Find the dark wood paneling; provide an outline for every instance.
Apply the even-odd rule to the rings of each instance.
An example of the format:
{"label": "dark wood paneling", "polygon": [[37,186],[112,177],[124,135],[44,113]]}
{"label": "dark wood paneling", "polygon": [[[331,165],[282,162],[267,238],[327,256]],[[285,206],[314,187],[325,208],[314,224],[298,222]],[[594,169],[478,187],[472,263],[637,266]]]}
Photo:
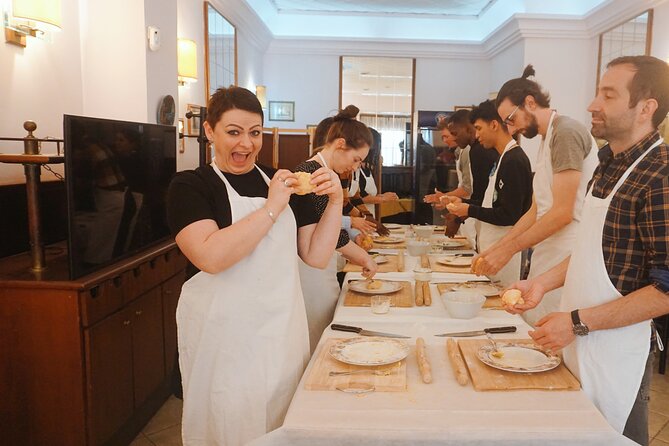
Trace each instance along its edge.
{"label": "dark wood paneling", "polygon": [[278,165],[280,169],[287,169],[292,171],[299,164],[309,158],[309,136],[306,134],[279,134],[279,163]]}
{"label": "dark wood paneling", "polygon": [[274,138],[272,133],[263,133],[262,147],[258,155],[257,163],[265,166],[272,167],[273,165],[273,142]]}
{"label": "dark wood paneling", "polygon": [[[29,243],[26,189],[26,184],[0,186],[0,209],[2,213],[0,220],[0,258],[23,252],[29,250]],[[39,192],[42,233],[46,245],[67,239],[67,209],[65,183],[60,181],[49,181],[41,183]],[[46,179],[47,174],[41,176]]]}
{"label": "dark wood paneling", "polygon": [[70,290],[56,290],[36,292],[29,289],[17,289],[0,284],[0,436],[2,445],[80,445],[85,443],[84,410],[84,368],[78,316],[76,291]]}

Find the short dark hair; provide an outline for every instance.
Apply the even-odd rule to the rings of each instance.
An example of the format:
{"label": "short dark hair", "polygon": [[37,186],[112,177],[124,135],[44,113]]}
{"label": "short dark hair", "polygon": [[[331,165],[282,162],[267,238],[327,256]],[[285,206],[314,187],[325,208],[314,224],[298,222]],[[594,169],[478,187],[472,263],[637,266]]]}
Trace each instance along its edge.
{"label": "short dark hair", "polygon": [[466,109],[460,109],[456,111],[448,118],[447,125],[455,124],[456,125],[470,125],[469,115],[470,117],[470,110]]}
{"label": "short dark hair", "polygon": [[516,106],[522,104],[527,96],[533,96],[537,104],[542,107],[547,108],[550,106],[550,95],[545,91],[541,87],[537,82],[527,79],[531,76],[535,76],[535,70],[530,63],[524,70],[522,76],[508,81],[502,86],[497,95],[495,106],[498,107],[507,97],[511,103]]}
{"label": "short dark hair", "polygon": [[333,121],[329,128],[324,144],[330,143],[336,139],[343,138],[348,146],[352,148],[357,149],[365,145],[371,147],[373,144],[373,139],[368,127],[363,123],[355,119],[359,112],[359,108],[353,105],[348,105],[345,109],[341,110],[337,115],[333,117]]}
{"label": "short dark hair", "polygon": [[489,123],[493,121],[497,121],[506,131],[506,126],[501,118],[498,113],[494,103],[492,100],[487,100],[482,102],[470,112],[469,118],[471,123],[474,124],[477,120],[481,120]]}
{"label": "short dark hair", "polygon": [[260,115],[262,121],[264,121],[264,116],[261,104],[255,95],[250,91],[244,88],[235,86],[231,86],[227,88],[218,88],[208,101],[206,120],[213,129],[218,121],[225,112],[233,109],[237,109]]}
{"label": "short dark hair", "polygon": [[658,102],[658,107],[652,118],[653,127],[657,128],[667,115],[669,111],[669,65],[660,59],[650,56],[623,56],[615,59],[607,64],[607,68],[619,65],[627,64],[632,65],[635,69],[635,73],[632,79],[627,86],[630,94],[629,108],[636,106],[641,99],[654,99]]}

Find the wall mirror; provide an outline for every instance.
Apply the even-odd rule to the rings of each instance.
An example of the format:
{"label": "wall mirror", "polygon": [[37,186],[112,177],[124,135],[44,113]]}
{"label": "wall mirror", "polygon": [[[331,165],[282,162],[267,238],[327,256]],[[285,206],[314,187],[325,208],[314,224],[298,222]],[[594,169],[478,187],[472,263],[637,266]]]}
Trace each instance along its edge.
{"label": "wall mirror", "polygon": [[623,56],[646,55],[650,55],[653,17],[653,10],[648,10],[626,22],[619,25],[599,35],[599,49],[597,83],[605,71],[608,63],[612,60],[618,57]]}
{"label": "wall mirror", "polygon": [[220,87],[227,87],[231,85],[237,85],[237,50],[236,29],[210,2],[204,2],[204,17],[206,41],[205,46],[206,95],[207,99]]}

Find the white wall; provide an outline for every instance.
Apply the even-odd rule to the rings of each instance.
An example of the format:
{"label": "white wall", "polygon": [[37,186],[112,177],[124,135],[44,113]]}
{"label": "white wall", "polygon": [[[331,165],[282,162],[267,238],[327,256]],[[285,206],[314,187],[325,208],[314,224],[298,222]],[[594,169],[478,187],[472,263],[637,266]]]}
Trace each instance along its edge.
{"label": "white wall", "polygon": [[523,41],[520,40],[494,55],[490,60],[489,68],[490,70],[490,81],[488,91],[491,93],[498,92],[502,85],[508,80],[519,77],[521,75],[525,65],[525,57],[524,59],[525,46]]}
{"label": "white wall", "polygon": [[[0,118],[0,136],[9,137],[24,137],[27,133],[23,128],[23,121],[34,120],[39,125],[35,133],[38,137],[50,136],[59,138],[63,137],[62,118],[63,113],[82,114],[83,102],[81,87],[81,68],[79,42],[79,25],[78,0],[62,0],[62,21],[63,31],[54,34],[52,42],[29,38],[27,48],[5,43],[4,38],[0,38]],[[22,165],[0,164],[0,184],[12,184],[24,182],[24,174]],[[23,143],[13,143],[1,141],[0,152],[9,153],[19,153],[23,151]],[[46,144],[42,147],[45,153],[56,153],[56,144]],[[56,180],[51,174],[45,172],[42,176],[43,181]],[[62,172],[62,166],[54,166],[54,170]]]}
{"label": "white wall", "polygon": [[651,54],[652,55],[665,61],[669,61],[669,2],[660,5],[654,8],[654,21],[652,37]]}
{"label": "white wall", "polygon": [[463,106],[476,105],[488,98],[490,78],[490,65],[487,60],[477,59],[461,59],[449,58],[445,59],[431,58],[417,58],[416,62],[415,97],[415,110],[452,110],[454,106]]}

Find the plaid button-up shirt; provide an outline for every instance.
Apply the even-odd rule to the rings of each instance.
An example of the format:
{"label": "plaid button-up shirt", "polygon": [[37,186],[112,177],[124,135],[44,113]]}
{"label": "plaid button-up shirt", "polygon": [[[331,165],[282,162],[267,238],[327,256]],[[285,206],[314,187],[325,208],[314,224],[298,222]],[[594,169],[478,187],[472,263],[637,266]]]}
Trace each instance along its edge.
{"label": "plaid button-up shirt", "polygon": [[[669,295],[669,151],[666,144],[662,143],[651,151],[633,170],[618,190],[611,202],[603,229],[602,244],[605,264],[612,283],[623,296],[631,292],[651,284],[664,293]],[[600,162],[593,175],[588,188],[596,198],[604,198],[609,195],[617,182],[630,165],[661,137],[655,130],[628,150],[614,155],[608,144],[601,149],[598,154]]]}

